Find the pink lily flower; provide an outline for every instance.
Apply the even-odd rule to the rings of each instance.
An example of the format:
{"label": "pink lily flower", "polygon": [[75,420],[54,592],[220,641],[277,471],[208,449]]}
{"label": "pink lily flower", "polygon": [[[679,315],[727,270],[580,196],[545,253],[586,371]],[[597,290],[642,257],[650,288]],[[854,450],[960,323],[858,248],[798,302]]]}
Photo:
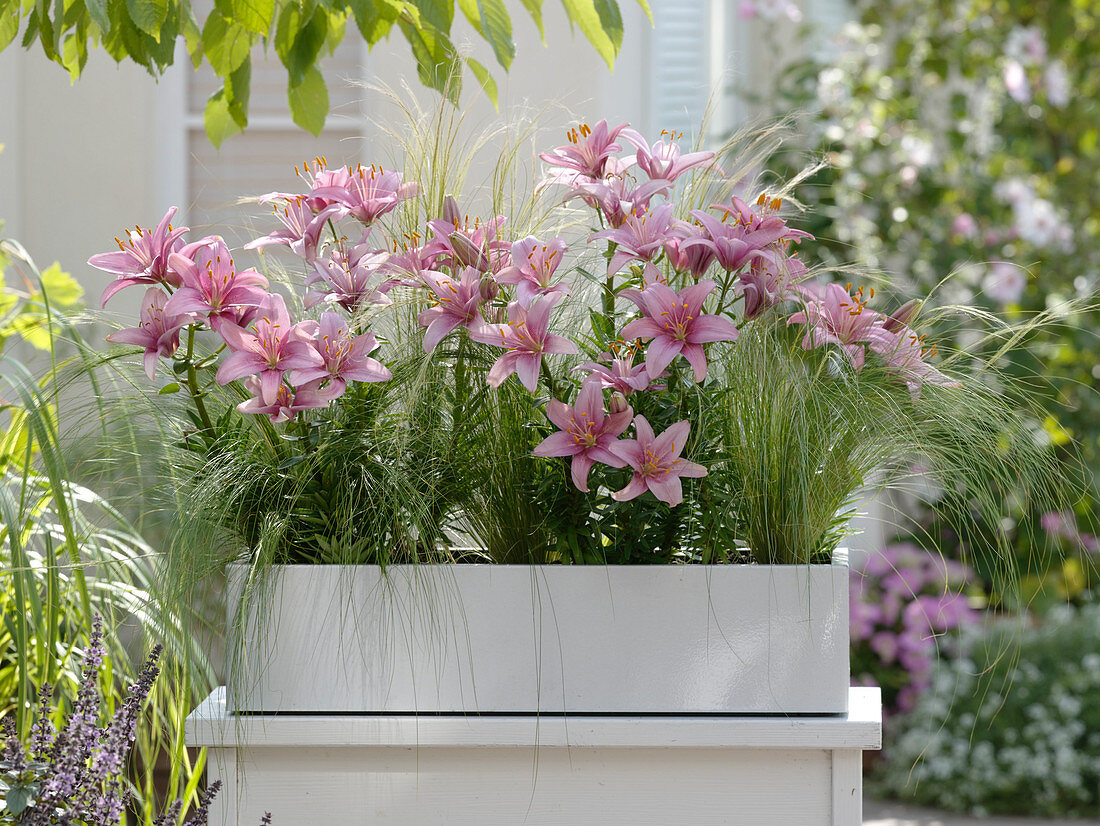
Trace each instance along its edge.
{"label": "pink lily flower", "polygon": [[524,387],[531,392],[535,392],[544,354],[556,353],[577,353],[577,348],[568,338],[548,333],[550,312],[560,297],[560,292],[536,298],[527,309],[515,300],[508,305],[509,322],[505,324],[486,325],[483,329],[474,332],[470,335],[475,341],[504,348],[508,351],[495,362],[486,378],[491,387],[499,387],[510,374],[515,373]]}
{"label": "pink lily flower", "polygon": [[426,329],[423,345],[425,352],[431,352],[445,336],[462,325],[472,332],[481,329],[485,323],[480,314],[482,274],[476,268],[468,267],[463,272],[457,285],[448,275],[431,271],[421,272],[421,280],[431,291],[436,305],[418,314],[418,324]]}
{"label": "pink lily flower", "polygon": [[744,299],[744,316],[746,320],[751,320],[769,308],[794,296],[793,286],[806,277],[807,273],[805,265],[795,257],[785,257],[778,251],[773,249],[763,251],[752,260],[748,271],[740,274],[738,278],[737,289]]}
{"label": "pink lily flower", "polygon": [[379,266],[378,273],[388,279],[379,287],[380,291],[385,292],[397,285],[421,286],[421,272],[430,268],[431,260],[425,257],[421,248],[415,245],[419,243],[419,235],[408,236],[414,244],[399,244],[396,238],[392,240],[393,248],[386,261]]}
{"label": "pink lily flower", "polygon": [[676,139],[682,138],[682,133],[676,134],[665,129],[661,134],[663,139],[656,142],[650,147],[643,143],[638,149],[636,157],[638,166],[653,180],[661,180],[672,182],[691,169],[708,164],[714,159],[716,153],[709,151],[694,152],[682,155]]}
{"label": "pink lily flower", "polygon": [[262,397],[262,380],[255,376],[248,376],[243,382],[246,389],[253,397],[237,405],[237,410],[243,413],[257,415],[267,415],[272,423],[278,424],[292,420],[300,410],[326,408],[330,400],[319,392],[320,380],[313,382],[308,385],[298,387],[293,390],[284,384],[279,385],[274,399],[269,405]]}
{"label": "pink lily flower", "polygon": [[611,451],[633,469],[633,476],[626,487],[611,494],[616,501],[627,501],[635,498],[648,490],[657,498],[673,507],[681,503],[683,499],[681,477],[697,478],[707,476],[707,469],[703,466],[680,457],[690,432],[690,424],[687,420],[674,423],[656,438],[646,418],[639,415],[634,420],[636,439],[621,439],[609,446]]}
{"label": "pink lily flower", "polygon": [[704,277],[715,259],[715,252],[708,244],[695,244],[684,246],[686,241],[703,237],[699,225],[677,220],[674,224],[672,233],[664,244],[666,258],[677,272],[688,272],[696,279]]}
{"label": "pink lily flower", "polygon": [[795,242],[811,237],[808,233],[790,228],[775,212],[780,206],[780,199],[773,199],[769,204],[763,194],[758,203],[761,209],[760,215],[745,203],[741,198],[734,196],[730,206],[719,204],[711,205],[711,209],[721,210],[724,216],[719,220],[705,212],[697,210],[690,213],[703,228],[704,234],[697,238],[688,239],[681,245],[681,249],[699,244],[708,246],[713,250],[720,265],[728,272],[737,271],[759,255],[760,251],[778,242],[786,243]]}
{"label": "pink lily flower", "polygon": [[435,237],[424,245],[422,252],[424,258],[433,262],[433,266],[471,267],[482,273],[497,273],[509,264],[509,244],[499,238],[499,232],[507,217],[499,215],[482,224],[476,217],[471,228],[468,215],[464,220],[458,216],[458,210],[453,198],[448,196],[444,205],[445,217],[427,222]]}
{"label": "pink lily flower", "polygon": [[368,355],[380,346],[372,332],[352,337],[346,322],[339,314],[330,311],[322,313],[320,322],[304,321],[299,324],[302,331],[310,337],[311,343],[322,359],[322,364],[310,368],[292,370],[288,376],[289,383],[296,386],[308,384],[319,379],[327,379],[330,383],[318,393],[324,398],[335,399],[344,394],[348,381],[373,382],[389,381],[392,377],[391,372],[377,360]]}
{"label": "pink lily flower", "polygon": [[658,194],[667,194],[670,186],[666,181],[649,181],[637,186],[627,174],[609,174],[602,179],[595,181],[579,178],[571,185],[574,191],[563,199],[564,203],[575,198],[581,198],[588,206],[600,210],[609,226],[614,228],[621,227],[628,217],[644,214],[648,210],[651,199]]}
{"label": "pink lily flower", "polygon": [[355,171],[349,170],[345,181],[339,185],[315,186],[311,192],[311,197],[328,199],[341,206],[341,214],[350,214],[368,228],[378,218],[394,209],[401,202],[419,194],[419,186],[414,182],[403,182],[401,173],[394,170],[386,170],[372,164],[369,168],[359,165]]}
{"label": "pink lily flower", "polygon": [[118,276],[104,291],[101,298],[101,308],[116,293],[126,287],[139,284],[162,284],[177,288],[181,283],[180,276],[169,267],[169,256],[183,247],[182,235],[188,231],[187,227],[172,228],[170,221],[178,209],[171,206],[154,231],[137,226],[128,232],[126,241],[115,238],[119,251],[93,255],[87,262],[93,267]]}
{"label": "pink lily flower", "polygon": [[258,199],[261,204],[278,199],[287,200],[299,197],[305,197],[311,210],[316,213],[336,202],[329,198],[319,197],[315,194],[317,190],[330,187],[345,188],[350,178],[350,171],[347,167],[327,168],[327,160],[322,156],[316,156],[313,161],[303,163],[301,169],[295,164],[294,170],[296,175],[310,186],[310,194],[303,196],[291,193],[275,192],[265,194]]}
{"label": "pink lily flower", "polygon": [[302,195],[279,196],[284,199],[283,210],[274,209],[273,213],[284,224],[284,228],[245,244],[245,249],[257,249],[272,245],[284,245],[289,247],[293,253],[311,264],[316,258],[321,235],[328,220],[339,213],[340,207],[336,205],[331,205],[314,214],[307,197]]}
{"label": "pink lily flower", "polygon": [[627,216],[621,227],[605,229],[592,235],[590,241],[601,238],[616,243],[617,248],[609,261],[607,270],[608,276],[617,273],[630,261],[639,260],[644,262],[645,282],[654,282],[660,280],[660,274],[652,260],[659,255],[673,231],[672,204],[666,203],[645,214]]}
{"label": "pink lily flower", "polygon": [[608,159],[622,150],[622,146],[615,141],[620,135],[629,140],[637,146],[646,145],[643,137],[624,123],[611,129],[605,120],[600,120],[592,129],[585,123],[567,132],[568,144],[559,147],[548,153],[541,153],[540,158],[551,166],[564,168],[600,181],[605,175]]}
{"label": "pink lily flower", "polygon": [[172,314],[192,313],[207,317],[211,327],[220,333],[226,325],[235,326],[243,321],[249,309],[259,306],[266,296],[267,279],[252,268],[237,272],[232,256],[221,237],[213,236],[187,245],[169,256],[169,266],[180,275],[183,285],[167,302],[165,311]]}
{"label": "pink lily flower", "polygon": [[895,371],[908,387],[912,398],[919,398],[924,383],[953,387],[961,387],[960,383],[952,380],[936,368],[924,361],[924,358],[935,354],[937,347],[924,347],[925,336],[917,334],[906,325],[890,331],[882,324],[869,332],[869,343],[872,351],[882,356],[888,369]]}
{"label": "pink lily flower", "polygon": [[702,344],[710,342],[735,340],[739,332],[729,319],[721,316],[702,314],[702,304],[716,285],[712,280],[703,280],[676,293],[663,283],[652,283],[644,291],[626,290],[621,293],[638,306],[644,316],[628,323],[622,330],[623,337],[629,339],[637,338],[652,339],[646,351],[646,369],[651,380],[656,379],[678,355],[683,355],[692,367],[697,382],[703,381],[707,373],[707,364]]}
{"label": "pink lily flower", "polygon": [[368,305],[390,305],[393,301],[385,294],[395,283],[389,280],[376,287],[370,285],[370,281],[390,256],[385,252],[371,250],[362,244],[349,250],[339,247],[334,248],[328,259],[317,260],[313,263],[314,271],[306,280],[305,306],[309,308],[321,303],[338,304],[351,314]]}
{"label": "pink lily flower", "polygon": [[232,351],[216,372],[216,381],[222,385],[252,375],[259,375],[260,398],[265,405],[274,405],[283,382],[283,374],[288,371],[302,371],[324,366],[324,359],[312,345],[301,325],[293,325],[282,296],[269,293],[258,306],[258,316],[247,329],[234,325],[224,325],[218,332]]}
{"label": "pink lily flower", "polygon": [[185,314],[170,314],[165,312],[165,304],[168,299],[167,294],[157,287],[150,287],[145,293],[138,327],[119,330],[107,336],[107,341],[141,346],[145,349],[144,358],[144,370],[151,381],[155,378],[155,371],[158,357],[171,357],[178,348],[181,328],[190,322],[190,317]]}
{"label": "pink lily flower", "polygon": [[[645,364],[633,365],[634,349],[629,347],[624,356],[610,359],[610,366],[591,361],[577,366],[574,370],[588,370],[589,374],[584,383],[594,383],[604,388],[610,388],[621,393],[627,397],[634,391],[644,391],[650,386],[651,381]],[[599,357],[605,360],[611,355],[606,353]]]}
{"label": "pink lily flower", "polygon": [[882,315],[866,308],[867,301],[863,297],[863,287],[853,296],[850,292],[850,284],[847,288],[835,283],[831,283],[826,286],[819,299],[814,299],[808,291],[803,294],[807,296],[804,309],[793,314],[787,320],[788,324],[799,323],[806,324],[807,328],[802,347],[807,350],[830,344],[838,345],[844,352],[855,370],[860,370],[865,362],[865,345],[881,332],[885,332]]}
{"label": "pink lily flower", "polygon": [[567,246],[563,239],[557,237],[544,245],[532,235],[511,245],[511,265],[501,270],[496,276],[496,281],[501,284],[517,285],[517,298],[524,307],[529,307],[536,296],[557,292],[569,294],[569,286],[563,283],[551,284],[551,278],[563,259]]}
{"label": "pink lily flower", "polygon": [[588,492],[587,478],[592,465],[597,461],[612,467],[624,467],[627,462],[609,450],[610,445],[628,428],[634,412],[628,407],[623,411],[605,415],[602,392],[596,383],[586,383],[579,392],[576,403],[573,407],[552,398],[546,408],[547,416],[560,430],[543,440],[533,451],[535,457],[572,456],[571,477],[574,485],[579,491]]}

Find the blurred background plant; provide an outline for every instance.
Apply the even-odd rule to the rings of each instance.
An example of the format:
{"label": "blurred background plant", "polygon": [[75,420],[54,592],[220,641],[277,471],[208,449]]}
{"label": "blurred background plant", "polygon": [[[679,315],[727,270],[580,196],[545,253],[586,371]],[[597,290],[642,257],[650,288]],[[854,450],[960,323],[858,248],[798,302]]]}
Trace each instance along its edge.
{"label": "blurred background plant", "polygon": [[[1035,390],[1042,408],[1029,414],[1035,439],[1061,458],[1082,483],[1071,507],[1056,512],[1028,505],[1008,489],[999,519],[975,519],[973,536],[961,538],[945,524],[970,511],[965,496],[930,483],[914,455],[911,494],[892,501],[900,539],[868,559],[852,585],[853,677],[883,686],[887,706],[900,713],[889,720],[879,792],[959,810],[1079,815],[1097,811],[1098,724],[1087,709],[1096,707],[1097,587],[1097,479],[1100,472],[1100,366],[1095,295],[1100,273],[1100,20],[1089,0],[1032,0],[1009,4],[993,0],[854,0],[853,19],[829,47],[812,52],[807,28],[797,55],[753,101],[765,112],[794,118],[793,137],[767,161],[768,170],[782,180],[817,156],[827,163],[794,192],[810,209],[805,227],[820,240],[811,263],[879,271],[923,303],[921,316],[937,336],[976,358],[995,357],[1004,382]],[[989,323],[997,312],[1011,325],[1042,317],[1050,322],[1013,352],[999,350],[998,336],[979,341],[969,322]],[[973,550],[996,539],[1007,541],[1023,574],[1018,594],[991,587],[998,577]],[[945,307],[968,304],[975,308],[965,317]]]}
{"label": "blurred background plant", "polygon": [[1100,604],[1092,603],[1076,608],[1064,604],[1050,610],[1041,624],[1023,630],[1012,619],[984,633],[973,631],[964,636],[963,655],[941,659],[931,682],[910,714],[900,719],[877,784],[878,790],[917,802],[981,815],[1024,812],[1040,816],[1094,816],[1100,807]]}
{"label": "blurred background plant", "polygon": [[[207,692],[214,681],[191,616],[161,609],[158,596],[158,556],[135,528],[108,500],[78,483],[63,454],[61,433],[73,423],[63,415],[66,400],[58,395],[57,376],[67,359],[80,358],[79,336],[72,324],[83,290],[57,263],[40,272],[17,242],[2,241],[0,251],[5,280],[0,289],[0,393],[3,421],[0,431],[0,539],[5,551],[0,573],[0,719],[9,720],[18,737],[27,737],[31,727],[38,684],[51,683],[56,693],[55,723],[72,710],[79,689],[80,663],[89,643],[94,613],[104,617],[104,640],[111,665],[96,674],[107,709],[113,710],[125,701],[128,682],[138,673],[132,654],[159,642],[167,648],[163,666],[171,675],[152,690],[126,778],[134,799],[129,815],[138,822],[152,823],[161,796],[193,795],[202,762],[194,763],[183,747],[183,720],[195,698]],[[32,370],[40,368],[44,378],[36,379]]]}

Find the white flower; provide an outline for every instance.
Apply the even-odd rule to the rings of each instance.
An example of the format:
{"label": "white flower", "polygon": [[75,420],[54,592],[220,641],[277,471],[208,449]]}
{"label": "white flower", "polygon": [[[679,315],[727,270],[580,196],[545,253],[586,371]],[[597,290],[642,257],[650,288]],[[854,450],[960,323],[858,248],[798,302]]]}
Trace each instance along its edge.
{"label": "white flower", "polygon": [[1070,80],[1064,63],[1060,60],[1055,60],[1048,65],[1044,73],[1044,81],[1046,89],[1047,98],[1051,105],[1061,108],[1068,105],[1070,98]]}
{"label": "white flower", "polygon": [[1001,305],[1017,303],[1020,299],[1026,287],[1027,275],[1024,269],[1016,265],[1002,261],[992,262],[988,273],[982,281],[982,292],[993,301]]}
{"label": "white flower", "polygon": [[1004,83],[1010,97],[1018,103],[1025,104],[1031,100],[1031,91],[1026,71],[1020,62],[1013,60],[1008,60],[1005,65],[1004,72]]}

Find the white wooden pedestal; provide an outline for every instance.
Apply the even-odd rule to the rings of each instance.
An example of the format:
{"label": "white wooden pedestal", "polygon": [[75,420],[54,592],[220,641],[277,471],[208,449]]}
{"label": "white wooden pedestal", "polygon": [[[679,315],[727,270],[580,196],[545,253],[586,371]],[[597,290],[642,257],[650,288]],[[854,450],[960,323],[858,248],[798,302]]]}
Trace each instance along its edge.
{"label": "white wooden pedestal", "polygon": [[208,781],[221,780],[223,787],[211,811],[210,826],[257,826],[263,813],[271,811],[273,826],[597,826],[860,826],[862,819],[862,751],[881,748],[881,702],[879,689],[851,688],[848,714],[824,716],[530,716],[234,715],[226,712],[223,688],[218,688],[186,721],[187,744],[208,749]]}

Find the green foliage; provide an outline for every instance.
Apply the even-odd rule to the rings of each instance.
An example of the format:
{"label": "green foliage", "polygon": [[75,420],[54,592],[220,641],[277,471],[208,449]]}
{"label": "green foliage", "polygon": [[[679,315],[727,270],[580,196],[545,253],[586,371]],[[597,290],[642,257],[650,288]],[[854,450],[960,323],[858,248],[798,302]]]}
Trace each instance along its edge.
{"label": "green foliage", "polygon": [[[209,100],[205,112],[206,135],[216,146],[248,125],[249,86],[248,60],[255,49],[272,45],[288,73],[288,99],[295,124],[316,135],[322,129],[330,106],[317,62],[341,43],[347,21],[352,20],[370,47],[398,30],[411,47],[420,81],[458,105],[464,63],[496,105],[497,82],[482,64],[457,50],[452,30],[456,0],[218,0],[204,22],[196,18],[190,0],[89,0],[66,4],[0,0],[0,51],[23,31],[22,44],[26,49],[38,42],[47,58],[66,68],[75,81],[86,64],[89,44],[100,43],[116,61],[131,60],[157,76],[173,63],[175,41],[182,36],[195,67],[205,59],[224,84]],[[621,46],[623,30],[618,0],[561,0],[566,12],[610,68]],[[457,0],[462,15],[492,50],[496,62],[506,72],[516,55],[512,21],[504,0]],[[542,0],[521,0],[523,6],[543,35]],[[648,12],[647,0],[637,1]]]}
{"label": "green foliage", "polygon": [[1011,624],[969,641],[969,656],[940,662],[931,689],[923,693],[915,711],[890,723],[894,734],[887,761],[874,785],[880,791],[925,804],[982,815],[1002,813],[1040,817],[1093,816],[1100,807],[1100,604],[1074,609],[1063,606],[1050,612],[1040,626],[1024,629]]}
{"label": "green foliage", "polygon": [[[778,80],[777,110],[803,109],[795,141],[773,156],[768,165],[782,177],[803,166],[807,153],[824,157],[829,164],[799,186],[794,194],[813,209],[808,228],[822,242],[810,253],[827,266],[854,260],[859,267],[883,271],[911,293],[927,299],[925,313],[938,340],[953,339],[958,348],[996,361],[1003,383],[1029,387],[1043,409],[1032,411],[1034,435],[1064,457],[1072,474],[1088,473],[1073,509],[1084,530],[1094,532],[1100,510],[1095,493],[1100,474],[1100,371],[1096,366],[1098,314],[1094,295],[1100,282],[1100,204],[1095,183],[1100,177],[1097,124],[1100,113],[1100,30],[1092,3],[1045,0],[1006,4],[997,0],[897,0],[857,3],[858,22],[844,29],[838,48],[821,57],[793,64]],[[1048,552],[1052,539],[1039,530],[1039,513],[1026,507],[1008,491],[1001,516],[980,527],[986,537],[1007,533],[1017,559],[1035,573],[1025,598],[1073,598],[1086,587],[1095,562],[1081,547],[1061,549],[1074,558],[1066,570],[1063,553]],[[1023,346],[1002,351],[995,337],[976,339],[966,318],[936,306],[973,304],[975,313],[1002,313],[1014,324],[1046,316]],[[1045,568],[1060,584],[1042,593]],[[949,496],[944,508],[965,508],[967,504]]]}
{"label": "green foliage", "polygon": [[150,824],[156,811],[154,768],[161,755],[173,761],[170,784],[175,793],[191,798],[202,766],[190,760],[182,743],[182,721],[193,701],[213,684],[213,674],[186,618],[191,614],[160,609],[161,560],[127,519],[98,494],[74,481],[61,447],[61,429],[70,422],[59,410],[58,397],[43,388],[58,389],[60,351],[80,342],[70,319],[84,290],[55,264],[40,273],[17,243],[6,241],[0,244],[0,260],[8,269],[8,279],[21,281],[26,290],[3,289],[0,346],[13,334],[51,355],[46,377],[38,381],[21,361],[7,354],[0,358],[0,393],[6,402],[0,412],[0,606],[0,718],[10,718],[23,736],[30,728],[36,686],[49,681],[56,689],[59,715],[72,708],[80,678],[80,662],[96,612],[107,619],[105,642],[114,664],[99,677],[102,691],[112,708],[125,700],[128,683],[136,674],[126,645],[143,635],[165,644],[169,653],[166,665],[174,677],[155,689],[136,745],[137,765],[131,777],[141,819]]}

